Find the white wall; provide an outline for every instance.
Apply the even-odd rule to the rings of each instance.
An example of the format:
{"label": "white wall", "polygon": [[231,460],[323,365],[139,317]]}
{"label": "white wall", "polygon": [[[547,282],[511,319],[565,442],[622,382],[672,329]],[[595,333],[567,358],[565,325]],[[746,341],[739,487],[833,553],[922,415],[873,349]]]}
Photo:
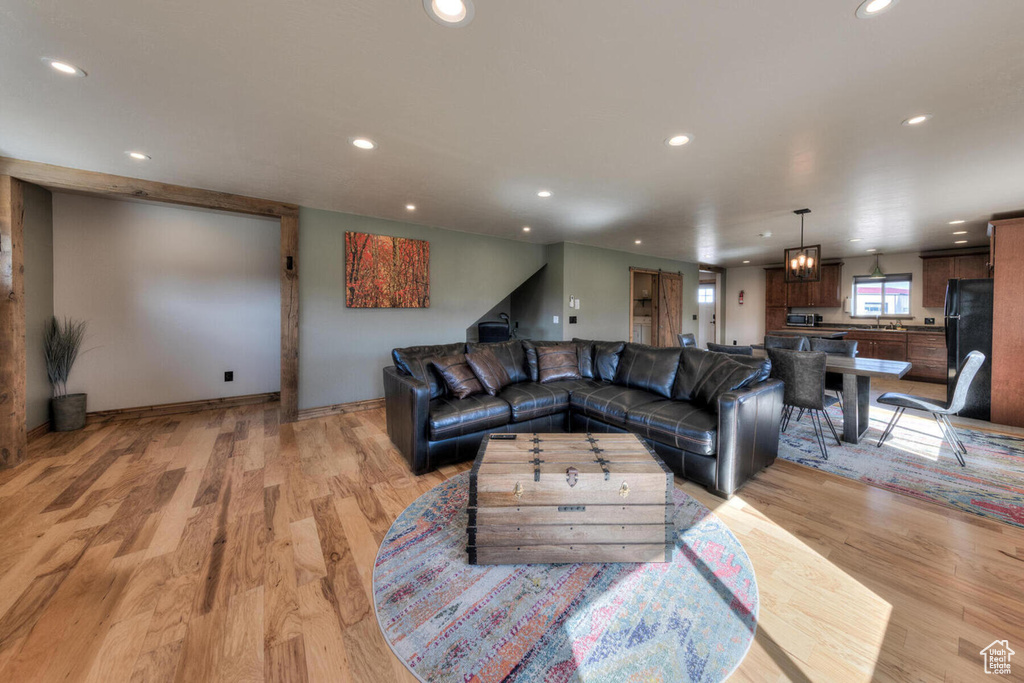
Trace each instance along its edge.
{"label": "white wall", "polygon": [[[725,278],[725,292],[723,301],[725,309],[725,334],[721,343],[746,345],[762,341],[764,336],[765,310],[765,272],[762,266],[728,269]],[[738,293],[744,291],[744,302],[741,306],[738,302]]]}
{"label": "white wall", "polygon": [[[279,221],[144,202],[129,202],[53,193],[54,313],[88,321],[87,339],[69,380],[69,392],[88,392],[88,410],[93,411],[278,391],[280,362]],[[234,371],[234,382],[224,382],[223,372]]]}
{"label": "white wall", "polygon": [[[748,344],[762,341],[764,336],[765,298],[765,272],[763,266],[728,269],[726,281],[726,343],[731,344],[735,338],[739,344]],[[888,254],[880,256],[879,262],[884,274],[910,273],[912,277],[911,298],[911,315],[901,319],[906,325],[923,326],[925,317],[935,318],[936,328],[941,329],[943,321],[943,308],[923,308],[923,261],[916,253]],[[869,275],[875,264],[874,256],[844,258],[841,279],[841,296],[844,301],[851,296],[853,275]],[[840,308],[793,308],[791,312],[815,313],[823,316],[823,322],[837,324],[873,324],[874,319],[854,318]],[[745,303],[741,306],[736,302],[740,290],[745,290]]]}

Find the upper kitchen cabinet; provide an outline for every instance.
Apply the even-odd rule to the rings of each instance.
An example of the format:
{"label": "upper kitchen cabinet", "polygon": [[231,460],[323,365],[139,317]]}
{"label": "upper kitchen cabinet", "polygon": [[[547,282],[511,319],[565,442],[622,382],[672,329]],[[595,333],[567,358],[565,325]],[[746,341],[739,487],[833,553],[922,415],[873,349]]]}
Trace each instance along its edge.
{"label": "upper kitchen cabinet", "polygon": [[980,279],[991,278],[988,252],[966,254],[922,254],[923,264],[923,307],[944,307],[947,282],[951,279]]}
{"label": "upper kitchen cabinet", "polygon": [[771,269],[766,269],[766,307],[785,307],[789,305],[787,296],[788,290],[785,280],[785,273],[783,268],[775,268]]}

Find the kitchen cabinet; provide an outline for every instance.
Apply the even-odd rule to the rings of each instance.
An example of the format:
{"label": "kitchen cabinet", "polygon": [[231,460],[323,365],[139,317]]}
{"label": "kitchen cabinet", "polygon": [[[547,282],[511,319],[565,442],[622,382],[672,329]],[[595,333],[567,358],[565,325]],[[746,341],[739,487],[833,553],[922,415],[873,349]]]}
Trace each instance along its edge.
{"label": "kitchen cabinet", "polygon": [[767,308],[774,307],[785,307],[789,305],[787,296],[788,288],[785,282],[785,272],[783,268],[774,268],[772,269],[766,269],[766,299],[765,304]]}
{"label": "kitchen cabinet", "polygon": [[766,307],[765,328],[766,335],[769,331],[776,330],[781,330],[786,329],[786,320],[788,309],[784,306],[780,307]]}
{"label": "kitchen cabinet", "polygon": [[983,279],[992,277],[989,267],[989,254],[984,253],[952,255],[922,255],[923,262],[922,305],[925,307],[944,308],[947,283],[949,279]]}
{"label": "kitchen cabinet", "polygon": [[944,333],[938,331],[933,333],[863,330],[851,330],[845,339],[858,341],[858,357],[910,362],[912,366],[905,378],[909,379],[942,383],[946,382],[946,350]]}
{"label": "kitchen cabinet", "polygon": [[907,353],[907,360],[913,364],[907,379],[945,383],[947,373],[947,354],[945,336],[942,332],[924,334],[908,334]]}
{"label": "kitchen cabinet", "polygon": [[792,283],[788,284],[788,306],[793,307],[833,307],[837,308],[842,305],[841,294],[841,285],[842,263],[838,264],[826,264],[821,267],[821,278],[819,282]]}

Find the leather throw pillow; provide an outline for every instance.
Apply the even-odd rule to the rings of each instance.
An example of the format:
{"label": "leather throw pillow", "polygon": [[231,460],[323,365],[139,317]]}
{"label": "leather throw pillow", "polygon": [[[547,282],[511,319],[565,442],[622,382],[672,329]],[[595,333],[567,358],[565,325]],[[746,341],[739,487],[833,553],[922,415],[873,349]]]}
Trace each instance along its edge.
{"label": "leather throw pillow", "polygon": [[530,374],[527,366],[525,350],[523,344],[520,340],[514,339],[506,342],[482,343],[467,343],[467,353],[472,354],[485,349],[490,350],[502,365],[513,384],[530,380]]}
{"label": "leather throw pillow", "polygon": [[495,396],[502,389],[512,383],[511,379],[504,366],[490,349],[484,349],[475,351],[466,355],[466,361],[488,395]]}
{"label": "leather throw pillow", "polygon": [[569,346],[536,347],[539,382],[544,383],[565,380],[580,379],[581,375],[579,370],[578,357],[575,345]]}
{"label": "leather throw pillow", "polygon": [[484,392],[482,385],[467,362],[465,353],[432,359],[431,363],[441,375],[450,392],[459,399]]}

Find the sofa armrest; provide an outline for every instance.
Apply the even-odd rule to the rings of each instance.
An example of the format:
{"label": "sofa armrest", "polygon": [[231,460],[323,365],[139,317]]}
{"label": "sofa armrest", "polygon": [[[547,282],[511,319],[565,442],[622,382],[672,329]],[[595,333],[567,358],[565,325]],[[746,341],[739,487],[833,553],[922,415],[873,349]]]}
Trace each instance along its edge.
{"label": "sofa armrest", "polygon": [[429,470],[428,456],[427,431],[429,413],[430,389],[427,384],[400,372],[394,366],[384,367],[383,374],[387,431],[392,442],[407,460],[412,471],[416,474],[421,474]]}
{"label": "sofa armrest", "polygon": [[773,463],[778,453],[784,386],[778,379],[769,379],[750,388],[723,394],[719,400],[718,412],[719,418],[716,488],[713,492],[727,498],[758,472]]}

